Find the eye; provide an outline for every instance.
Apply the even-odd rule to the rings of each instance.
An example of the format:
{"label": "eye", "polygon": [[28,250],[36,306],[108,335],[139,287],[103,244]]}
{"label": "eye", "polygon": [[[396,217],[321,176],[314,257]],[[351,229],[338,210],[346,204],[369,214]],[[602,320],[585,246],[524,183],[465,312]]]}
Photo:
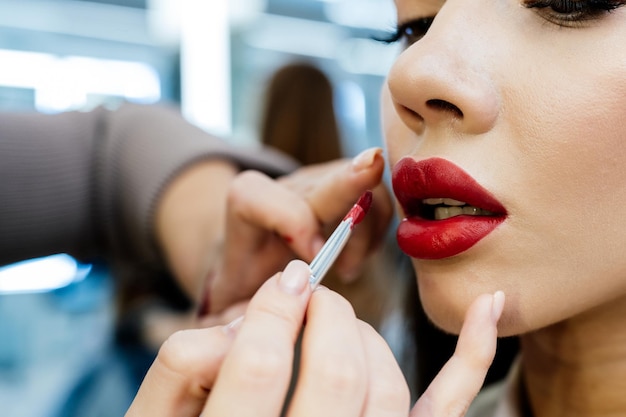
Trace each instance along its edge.
{"label": "eye", "polygon": [[395,31],[382,38],[377,38],[377,40],[386,43],[394,43],[400,41],[402,41],[405,47],[407,47],[420,40],[425,35],[436,17],[432,16],[430,17],[424,17],[411,20],[398,26]]}
{"label": "eye", "polygon": [[525,0],[523,3],[524,7],[539,9],[543,17],[547,20],[558,25],[568,27],[573,27],[578,23],[597,19],[625,4],[626,0]]}

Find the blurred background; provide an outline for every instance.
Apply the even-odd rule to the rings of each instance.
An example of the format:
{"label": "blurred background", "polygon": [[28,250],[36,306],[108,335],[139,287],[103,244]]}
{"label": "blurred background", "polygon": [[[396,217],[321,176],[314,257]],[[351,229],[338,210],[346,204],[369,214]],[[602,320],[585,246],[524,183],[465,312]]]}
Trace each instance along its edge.
{"label": "blurred background", "polygon": [[[294,61],[307,61],[319,67],[332,80],[336,115],[340,125],[343,151],[350,157],[368,146],[381,145],[378,98],[383,79],[396,53],[395,48],[373,40],[393,29],[396,17],[390,0],[0,0],[0,111],[34,111],[52,113],[73,110],[88,110],[101,105],[113,107],[124,101],[143,103],[170,102],[180,106],[186,118],[204,129],[243,145],[258,142],[260,109],[269,77],[280,67]],[[134,369],[131,357],[121,362],[112,349],[115,330],[114,288],[105,265],[82,265],[64,254],[0,268],[0,417],[121,416],[129,404],[148,357]]]}

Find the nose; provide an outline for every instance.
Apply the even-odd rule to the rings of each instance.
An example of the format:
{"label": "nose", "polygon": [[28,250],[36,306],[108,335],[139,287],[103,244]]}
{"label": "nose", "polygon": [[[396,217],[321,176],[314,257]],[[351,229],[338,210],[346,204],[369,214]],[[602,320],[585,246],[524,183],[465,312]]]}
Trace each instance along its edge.
{"label": "nose", "polygon": [[[438,126],[452,127],[460,133],[477,134],[489,131],[496,122],[500,109],[500,100],[489,70],[489,65],[493,58],[493,51],[489,50],[489,43],[480,41],[484,36],[477,32],[475,23],[468,22],[466,11],[458,10],[457,12],[444,10],[448,4],[445,4],[425,36],[401,53],[390,71],[387,82],[395,109],[405,125],[420,135],[425,129],[434,128]],[[471,2],[448,2],[459,4]]]}

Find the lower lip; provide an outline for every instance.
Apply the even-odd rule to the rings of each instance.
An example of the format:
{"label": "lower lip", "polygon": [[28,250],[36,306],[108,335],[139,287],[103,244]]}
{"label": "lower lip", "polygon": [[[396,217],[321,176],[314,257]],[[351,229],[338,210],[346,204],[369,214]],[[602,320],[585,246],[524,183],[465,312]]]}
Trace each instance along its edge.
{"label": "lower lip", "polygon": [[397,239],[400,249],[412,258],[436,260],[455,256],[469,249],[489,234],[501,223],[505,220],[505,216],[473,216],[461,215],[442,220],[429,220],[417,217],[405,218],[400,224],[397,230]]}

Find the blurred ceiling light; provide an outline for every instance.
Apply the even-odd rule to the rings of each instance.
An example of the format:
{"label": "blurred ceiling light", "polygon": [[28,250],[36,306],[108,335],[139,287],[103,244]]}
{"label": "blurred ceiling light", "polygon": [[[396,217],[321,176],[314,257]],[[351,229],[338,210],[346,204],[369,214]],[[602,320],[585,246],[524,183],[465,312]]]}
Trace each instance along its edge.
{"label": "blurred ceiling light", "polygon": [[230,47],[230,32],[228,20],[229,0],[179,0],[181,9],[181,106],[183,114],[189,121],[206,130],[219,135],[230,135],[232,129],[231,112]]}
{"label": "blurred ceiling light", "polygon": [[[181,34],[181,16],[183,7],[189,7],[184,5],[184,0],[147,0],[147,12],[148,24],[151,34],[162,44],[172,47],[178,47],[180,42]],[[236,29],[240,27],[245,27],[258,18],[262,12],[266,10],[267,6],[268,0],[230,0],[228,3],[228,18],[231,29]]]}
{"label": "blurred ceiling light", "polygon": [[151,34],[161,45],[167,46],[173,48],[178,48],[180,43],[181,21],[181,2],[174,0],[147,0],[146,6],[148,27]]}
{"label": "blurred ceiling light", "polygon": [[386,76],[390,68],[398,54],[398,46],[394,45],[387,45],[371,39],[357,38],[351,38],[344,41],[339,45],[338,52],[338,63],[347,72],[358,74],[365,74],[382,76]]}
{"label": "blurred ceiling light", "polygon": [[42,32],[66,34],[74,36],[145,45],[152,45],[153,41],[148,35],[144,10],[136,8],[87,1],[67,0],[32,0],[26,1],[0,0],[0,27],[30,30]]}
{"label": "blurred ceiling light", "polygon": [[42,292],[54,290],[82,280],[88,275],[91,269],[91,265],[85,265],[77,263],[75,259],[65,253],[42,258],[38,258],[17,263],[6,266],[0,268],[0,294]]}
{"label": "blurred ceiling light", "polygon": [[229,5],[230,9],[229,12],[229,16],[231,28],[236,28],[245,27],[258,18],[267,8],[268,0],[230,0]]}
{"label": "blurred ceiling light", "polygon": [[329,21],[343,26],[379,30],[388,30],[394,27],[397,19],[392,0],[344,0],[328,2],[324,6],[325,12]]}
{"label": "blurred ceiling light", "polygon": [[263,14],[260,18],[244,37],[245,42],[252,47],[299,55],[331,59],[336,59],[337,45],[348,36],[347,31],[331,23],[312,21],[303,19],[267,14]]}
{"label": "blurred ceiling light", "polygon": [[155,103],[161,98],[160,78],[155,69],[144,63],[71,56],[62,58],[51,54],[0,49],[0,60],[2,67],[0,74],[0,86],[34,89],[35,93],[35,103],[37,111],[48,112],[56,112],[86,108],[89,96],[103,96],[120,97],[130,101],[141,103]]}

